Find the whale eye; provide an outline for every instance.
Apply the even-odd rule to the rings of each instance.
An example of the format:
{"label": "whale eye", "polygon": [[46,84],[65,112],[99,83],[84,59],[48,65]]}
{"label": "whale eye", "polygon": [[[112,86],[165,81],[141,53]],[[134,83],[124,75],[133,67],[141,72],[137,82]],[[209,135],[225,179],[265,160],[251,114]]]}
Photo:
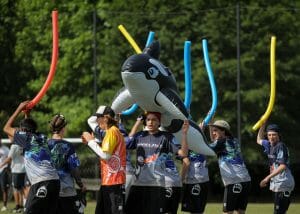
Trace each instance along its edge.
{"label": "whale eye", "polygon": [[156,66],[158,70],[161,74],[165,76],[169,76],[168,71],[169,70],[166,70],[162,64],[158,61],[154,59],[149,59],[149,62],[155,66]]}
{"label": "whale eye", "polygon": [[148,69],[148,73],[151,78],[156,78],[157,77],[159,72],[158,71],[155,67],[151,67]]}

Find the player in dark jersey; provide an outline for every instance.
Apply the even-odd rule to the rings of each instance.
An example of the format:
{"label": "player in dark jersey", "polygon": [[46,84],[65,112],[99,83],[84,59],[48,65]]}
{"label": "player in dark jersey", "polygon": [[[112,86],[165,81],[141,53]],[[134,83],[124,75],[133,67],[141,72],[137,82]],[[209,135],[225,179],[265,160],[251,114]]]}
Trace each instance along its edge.
{"label": "player in dark jersey", "polygon": [[32,119],[27,117],[20,122],[20,128],[13,128],[13,123],[17,117],[23,110],[26,112],[29,101],[26,101],[21,103],[6,123],[4,127],[4,131],[13,141],[16,144],[24,148],[24,152],[25,166],[26,172],[32,186],[31,186],[26,204],[26,213],[37,214],[43,213],[46,214],[52,214],[56,213],[59,193],[60,183],[58,175],[51,158],[51,154],[47,142],[46,136],[37,132],[37,123]]}
{"label": "player in dark jersey", "polygon": [[292,174],[289,168],[289,152],[287,147],[281,140],[280,130],[278,124],[272,124],[268,125],[266,129],[267,139],[265,139],[265,129],[266,123],[264,123],[259,130],[257,137],[257,143],[263,147],[263,151],[267,156],[269,160],[270,173],[261,181],[260,185],[262,188],[267,186],[270,181],[270,189],[274,194],[274,214],[284,214],[288,209],[290,202],[290,197],[295,185],[294,179]]}
{"label": "player in dark jersey", "polygon": [[145,120],[145,128],[143,131],[137,132],[138,127],[143,124],[143,120],[137,120],[129,135],[133,138],[127,142],[127,149],[136,149],[136,178],[131,187],[126,204],[126,213],[134,214],[137,213],[149,214],[156,213],[165,213],[166,209],[165,190],[166,180],[165,182],[166,174],[166,167],[170,154],[174,154],[178,153],[185,157],[188,152],[186,135],[188,128],[188,123],[186,120],[183,126],[181,147],[180,151],[176,145],[177,143],[173,135],[170,133],[159,130],[161,114],[157,112],[147,112]]}
{"label": "player in dark jersey", "polygon": [[50,128],[52,133],[52,137],[48,140],[48,144],[51,152],[51,156],[54,164],[59,176],[60,180],[60,189],[58,207],[57,214],[61,213],[68,214],[78,214],[81,207],[81,204],[75,188],[75,180],[80,189],[82,195],[86,190],[86,188],[81,180],[80,172],[79,170],[80,162],[75,150],[74,146],[69,142],[63,139],[67,123],[67,121],[62,114],[57,114],[53,116],[50,122]]}

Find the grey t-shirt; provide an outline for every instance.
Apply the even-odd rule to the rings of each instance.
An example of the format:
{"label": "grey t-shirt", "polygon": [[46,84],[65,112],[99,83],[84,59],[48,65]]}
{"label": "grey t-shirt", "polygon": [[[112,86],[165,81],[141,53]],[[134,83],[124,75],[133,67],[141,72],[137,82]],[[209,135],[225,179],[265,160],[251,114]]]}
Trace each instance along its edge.
{"label": "grey t-shirt", "polygon": [[10,148],[10,150],[8,156],[9,157],[12,159],[11,164],[11,169],[12,173],[25,173],[25,166],[24,161],[23,148],[18,145],[14,144],[12,144]]}
{"label": "grey t-shirt", "polygon": [[[2,162],[8,157],[9,149],[7,146],[2,145],[0,148],[0,163]],[[1,174],[3,170],[7,167],[8,167],[8,164],[5,164],[1,169],[0,167],[0,172]]]}

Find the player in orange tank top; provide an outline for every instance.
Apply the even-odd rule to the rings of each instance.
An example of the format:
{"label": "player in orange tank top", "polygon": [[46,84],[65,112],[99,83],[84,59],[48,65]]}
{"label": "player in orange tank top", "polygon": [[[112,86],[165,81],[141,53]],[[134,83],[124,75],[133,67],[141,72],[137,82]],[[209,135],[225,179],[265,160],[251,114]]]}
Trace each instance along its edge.
{"label": "player in orange tank top", "polygon": [[83,132],[82,137],[82,141],[86,144],[100,157],[101,173],[101,186],[98,192],[97,202],[95,214],[100,213],[110,214],[111,213],[120,214],[124,213],[124,206],[125,194],[124,186],[125,182],[126,156],[126,148],[123,135],[118,128],[117,122],[114,118],[115,114],[113,110],[108,106],[100,106],[95,115],[90,117],[88,121],[95,120],[96,124],[92,131],[99,130],[105,131],[105,136],[102,141],[101,146],[99,145],[93,135],[88,132]]}

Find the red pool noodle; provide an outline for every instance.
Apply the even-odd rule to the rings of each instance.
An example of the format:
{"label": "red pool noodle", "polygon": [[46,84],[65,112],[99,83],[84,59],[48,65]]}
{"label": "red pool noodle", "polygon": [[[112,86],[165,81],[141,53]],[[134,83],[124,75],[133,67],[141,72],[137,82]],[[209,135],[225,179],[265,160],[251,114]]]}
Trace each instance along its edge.
{"label": "red pool noodle", "polygon": [[52,30],[53,38],[52,55],[52,59],[49,73],[47,78],[43,86],[39,92],[35,97],[35,98],[31,100],[27,106],[27,109],[30,110],[40,101],[48,89],[54,77],[56,71],[56,67],[58,59],[58,11],[52,11]]}

